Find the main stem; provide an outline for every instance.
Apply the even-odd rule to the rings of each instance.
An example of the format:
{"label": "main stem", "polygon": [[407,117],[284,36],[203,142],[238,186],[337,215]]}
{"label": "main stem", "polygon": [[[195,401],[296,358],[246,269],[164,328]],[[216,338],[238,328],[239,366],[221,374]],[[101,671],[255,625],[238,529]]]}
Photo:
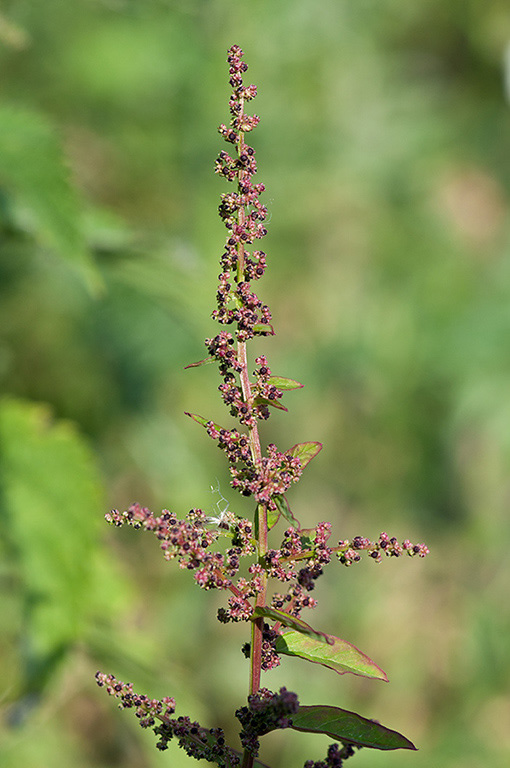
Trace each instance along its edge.
{"label": "main stem", "polygon": [[[255,694],[260,688],[264,618],[260,617],[252,621],[251,640],[249,694]],[[243,399],[251,407],[253,403],[253,399],[248,369],[246,342],[237,342],[237,352],[238,360],[241,366],[240,376]],[[258,525],[258,562],[263,562],[267,549],[267,504],[259,503],[257,507]],[[261,465],[262,454],[257,424],[249,428],[249,441],[253,462],[258,469]],[[244,243],[239,242],[238,251],[237,280],[241,281],[244,277],[245,253]],[[266,602],[267,576],[264,570],[262,577],[262,590],[258,593],[255,606],[265,606]],[[254,757],[245,749],[241,768],[253,768]],[[242,226],[245,222],[245,208],[241,206],[238,212],[238,223]],[[240,133],[238,148],[238,155],[244,153],[244,133]],[[240,194],[241,177],[237,180]],[[242,101],[242,112],[245,105]]]}

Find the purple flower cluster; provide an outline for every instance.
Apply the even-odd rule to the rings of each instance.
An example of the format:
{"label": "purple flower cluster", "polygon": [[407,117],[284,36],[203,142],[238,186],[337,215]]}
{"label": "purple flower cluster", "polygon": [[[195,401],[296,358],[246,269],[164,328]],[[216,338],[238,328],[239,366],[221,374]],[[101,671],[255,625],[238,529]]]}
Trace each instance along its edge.
{"label": "purple flower cluster", "polygon": [[136,716],[139,720],[141,727],[146,728],[155,725],[155,718],[162,719],[166,719],[175,712],[175,700],[170,697],[165,697],[161,700],[155,699],[149,699],[146,695],[134,693],[132,684],[123,682],[116,679],[114,675],[107,675],[98,671],[95,676],[98,687],[105,687],[108,694],[120,699],[119,708],[126,709],[134,708]]}
{"label": "purple flower cluster", "polygon": [[[256,551],[252,536],[252,524],[247,520],[230,515],[234,531],[224,530],[224,523],[217,531],[206,528],[208,519],[202,510],[194,509],[189,512],[186,519],[179,519],[171,512],[164,510],[160,516],[155,516],[149,509],[134,503],[127,511],[121,512],[113,510],[104,517],[107,521],[117,526],[126,524],[153,532],[161,543],[161,547],[167,560],[177,559],[181,568],[195,571],[195,579],[198,585],[205,589],[231,589],[242,604],[247,619],[251,614],[252,610],[246,598],[257,594],[257,582],[255,578],[250,583],[240,577],[237,587],[232,581],[240,570],[240,558],[251,555]],[[233,545],[224,554],[210,549],[211,544],[217,540],[221,534],[231,536]]]}

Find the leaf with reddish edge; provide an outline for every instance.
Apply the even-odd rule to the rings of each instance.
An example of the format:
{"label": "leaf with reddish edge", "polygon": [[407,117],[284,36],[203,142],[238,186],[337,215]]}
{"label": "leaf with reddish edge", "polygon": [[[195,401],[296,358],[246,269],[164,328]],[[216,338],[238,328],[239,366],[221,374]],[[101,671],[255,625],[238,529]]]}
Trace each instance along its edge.
{"label": "leaf with reddish edge", "polygon": [[209,357],[199,361],[189,364],[184,368],[185,370],[191,368],[197,367],[214,362],[215,358],[213,357]]}
{"label": "leaf with reddish edge", "polygon": [[267,384],[274,386],[281,390],[291,390],[296,389],[303,388],[304,385],[290,378],[272,375],[267,380]]}
{"label": "leaf with reddish edge", "polygon": [[321,442],[303,442],[295,445],[286,451],[285,454],[299,458],[302,469],[319,453],[323,446]]}
{"label": "leaf with reddish edge", "polygon": [[339,638],[329,635],[329,642],[326,646],[324,642],[297,630],[282,633],[276,642],[275,649],[277,653],[292,656],[297,656],[313,663],[320,664],[331,669],[339,674],[351,673],[360,676],[388,681],[386,673],[367,656],[352,644]]}
{"label": "leaf with reddish edge", "polygon": [[188,412],[183,413],[188,416],[198,423],[206,428],[210,423],[217,430],[223,429],[221,426],[197,414],[193,414]]}
{"label": "leaf with reddish edge", "polygon": [[293,715],[291,728],[300,731],[314,733],[323,733],[338,741],[360,747],[367,747],[382,750],[407,749],[416,750],[414,744],[401,734],[385,727],[373,720],[366,719],[356,713],[331,706],[311,705],[313,706],[300,706],[297,713]]}
{"label": "leaf with reddish edge", "polygon": [[314,629],[300,618],[294,617],[283,611],[266,606],[257,606],[254,610],[251,618],[256,618],[260,616],[267,618],[296,630],[297,633],[302,633],[315,639],[316,642],[325,643],[329,643],[334,640],[328,635]]}

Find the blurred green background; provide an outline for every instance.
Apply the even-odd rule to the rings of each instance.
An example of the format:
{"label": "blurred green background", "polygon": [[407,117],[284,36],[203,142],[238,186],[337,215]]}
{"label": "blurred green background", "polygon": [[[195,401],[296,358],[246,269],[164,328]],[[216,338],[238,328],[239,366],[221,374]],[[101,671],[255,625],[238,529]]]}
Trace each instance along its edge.
{"label": "blurred green background", "polygon": [[[174,746],[160,755],[152,737],[94,685],[93,674],[100,667],[154,696],[175,695],[179,712],[226,729],[234,745],[231,714],[246,695],[248,667],[239,650],[246,628],[218,625],[214,614],[223,597],[194,588],[191,576],[164,562],[152,537],[105,526],[103,513],[137,500],[157,511],[168,506],[181,515],[194,505],[213,512],[218,484],[234,511],[249,516],[252,508],[229,488],[225,462],[201,428],[182,415],[187,409],[221,421],[224,417],[214,368],[182,369],[204,355],[203,338],[216,332],[211,318],[224,230],[216,214],[219,195],[229,187],[212,173],[222,143],[215,127],[228,118],[225,51],[234,41],[242,46],[259,94],[253,110],[263,118],[253,137],[270,217],[266,249],[270,267],[259,292],[273,310],[276,337],[252,344],[252,354],[266,352],[274,372],[301,380],[306,389],[286,395],[289,414],[277,412],[263,429],[263,439],[284,449],[302,440],[323,440],[325,447],[288,499],[303,523],[332,519],[335,539],[381,532],[429,543],[429,558],[331,567],[317,588],[316,626],[355,643],[387,671],[391,684],[346,677],[289,658],[263,680],[272,690],[286,684],[305,704],[329,703],[358,711],[404,733],[418,745],[419,753],[361,751],[353,764],[362,767],[507,768],[510,756],[510,435],[509,72],[505,83],[505,51],[510,39],[508,0],[322,0],[71,0],[5,0],[0,7],[0,555],[0,764],[8,768],[150,768],[193,764]],[[261,758],[276,768],[299,768],[306,759],[323,757],[328,740],[284,731],[264,738]]]}

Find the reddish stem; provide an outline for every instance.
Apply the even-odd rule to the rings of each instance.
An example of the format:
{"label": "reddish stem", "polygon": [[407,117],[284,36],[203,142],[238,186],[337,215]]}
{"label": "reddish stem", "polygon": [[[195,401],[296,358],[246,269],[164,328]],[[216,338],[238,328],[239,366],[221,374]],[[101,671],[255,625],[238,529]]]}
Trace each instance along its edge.
{"label": "reddish stem", "polygon": [[[250,671],[249,693],[254,694],[260,689],[263,633],[264,621],[263,617],[259,617],[252,622],[251,638]],[[240,376],[243,399],[250,408],[253,404],[253,399],[247,361],[246,342],[239,341],[237,345],[237,356],[241,367]],[[267,551],[267,504],[259,504],[257,508],[258,522],[258,561],[263,560]],[[262,454],[257,424],[248,428],[250,449],[255,467],[261,467]],[[243,242],[238,243],[238,253],[237,282],[244,280],[245,250]],[[262,577],[262,590],[257,594],[256,606],[265,606],[266,599],[267,576],[264,570]],[[254,757],[245,749],[241,768],[253,768]],[[244,133],[240,132],[238,147],[238,155],[242,154],[245,148]],[[238,213],[238,223],[242,226],[245,222],[245,211],[244,206],[240,206]],[[242,170],[238,178],[238,189],[240,194]],[[241,123],[244,110],[244,101],[241,99]]]}

